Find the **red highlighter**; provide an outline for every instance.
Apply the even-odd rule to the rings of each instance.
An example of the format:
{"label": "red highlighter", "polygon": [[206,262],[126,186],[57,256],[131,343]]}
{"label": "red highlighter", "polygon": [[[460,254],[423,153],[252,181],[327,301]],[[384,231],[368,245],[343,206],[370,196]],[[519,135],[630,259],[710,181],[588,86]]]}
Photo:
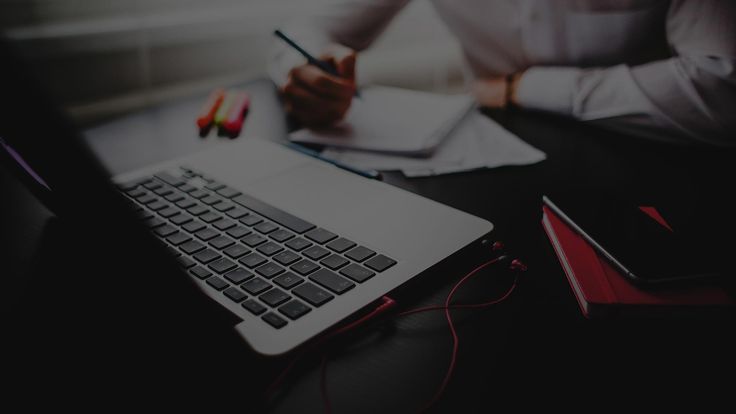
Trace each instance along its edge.
{"label": "red highlighter", "polygon": [[196,122],[200,130],[206,130],[213,124],[215,115],[218,109],[224,100],[225,92],[223,89],[217,89],[210,94],[205,105],[202,108]]}
{"label": "red highlighter", "polygon": [[250,106],[250,99],[248,93],[243,91],[239,92],[236,92],[232,100],[225,119],[220,127],[223,134],[233,138],[237,137],[241,131],[245,116],[246,116]]}

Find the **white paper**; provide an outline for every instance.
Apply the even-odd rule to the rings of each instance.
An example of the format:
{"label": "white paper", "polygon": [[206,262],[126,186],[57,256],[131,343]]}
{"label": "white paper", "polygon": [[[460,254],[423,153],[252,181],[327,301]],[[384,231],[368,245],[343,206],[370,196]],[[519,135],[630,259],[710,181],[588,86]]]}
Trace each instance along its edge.
{"label": "white paper", "polygon": [[327,148],[322,152],[323,156],[360,169],[391,170],[401,170],[406,176],[413,177],[427,176],[459,172],[482,168],[492,168],[501,166],[534,164],[545,159],[546,154],[530,145],[508,131],[491,119],[477,112],[473,112],[464,119],[429,158],[416,158],[401,156],[331,148]]}
{"label": "white paper", "polygon": [[473,107],[473,101],[468,95],[446,95],[395,88],[375,86],[361,90],[361,98],[354,98],[345,120],[333,127],[319,130],[302,129],[291,134],[290,139],[296,142],[318,144],[338,148],[421,156],[430,156],[457,124]]}

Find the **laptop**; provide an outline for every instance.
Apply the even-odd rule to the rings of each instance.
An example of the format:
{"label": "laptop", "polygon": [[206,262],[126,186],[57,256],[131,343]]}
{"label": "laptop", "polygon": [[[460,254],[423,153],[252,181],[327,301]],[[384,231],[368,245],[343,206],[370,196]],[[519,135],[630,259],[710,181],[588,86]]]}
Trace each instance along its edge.
{"label": "laptop", "polygon": [[[98,158],[87,148],[77,132],[37,92],[37,85],[26,77],[16,59],[3,50],[3,111],[0,130],[2,160],[15,169],[38,198],[57,211],[78,211],[93,206],[113,213],[124,210],[135,214],[141,238],[156,239],[162,254],[175,258],[180,278],[188,278],[201,292],[235,316],[234,328],[251,349],[266,356],[287,353],[416,277],[449,256],[484,238],[494,228],[490,222],[390,185],[351,173],[268,140],[248,139],[225,141],[209,150],[111,177]],[[33,112],[15,106],[33,101]]]}

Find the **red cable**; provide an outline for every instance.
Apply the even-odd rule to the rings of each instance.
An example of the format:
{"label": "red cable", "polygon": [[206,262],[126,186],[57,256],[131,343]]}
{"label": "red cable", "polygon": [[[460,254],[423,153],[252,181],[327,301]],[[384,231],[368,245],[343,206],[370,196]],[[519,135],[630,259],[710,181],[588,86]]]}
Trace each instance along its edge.
{"label": "red cable", "polygon": [[[440,386],[432,398],[428,402],[419,412],[424,412],[434,405],[443,393],[451,377],[455,367],[459,343],[459,339],[453,323],[449,308],[450,302],[458,288],[470,278],[486,267],[497,262],[500,258],[495,258],[479,266],[473,270],[456,283],[446,298],[444,311],[453,340],[453,346],[450,363],[444,378]],[[504,295],[503,300],[509,295]]]}
{"label": "red cable", "polygon": [[290,362],[274,380],[269,386],[266,391],[267,395],[271,395],[280,384],[296,363],[306,352],[323,343],[335,335],[346,332],[364,323],[388,310],[396,304],[394,300],[386,296],[381,297],[383,303],[369,313],[354,321],[344,326],[338,328],[321,336],[307,348],[301,350],[299,354],[295,357]]}

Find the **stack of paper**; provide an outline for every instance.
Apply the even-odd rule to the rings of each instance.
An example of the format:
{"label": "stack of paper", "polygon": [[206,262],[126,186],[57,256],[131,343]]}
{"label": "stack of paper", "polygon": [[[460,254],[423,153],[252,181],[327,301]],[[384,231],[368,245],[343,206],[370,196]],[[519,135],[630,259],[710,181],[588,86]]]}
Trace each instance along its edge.
{"label": "stack of paper", "polygon": [[472,98],[462,95],[443,95],[381,87],[373,87],[362,91],[362,99],[355,99],[346,119],[335,127],[321,130],[299,130],[290,135],[292,141],[326,145],[322,156],[359,169],[388,170],[399,170],[411,177],[435,175],[509,165],[528,165],[544,160],[546,155],[509,132],[489,118],[474,110]]}
{"label": "stack of paper", "polygon": [[466,171],[475,169],[514,165],[527,165],[539,162],[546,158],[545,153],[531,146],[506,130],[489,118],[479,113],[473,113],[461,122],[456,129],[434,153],[430,158],[414,158],[383,154],[330,148],[325,149],[321,155],[339,162],[361,169],[390,170],[399,170],[409,177],[427,176]]}

